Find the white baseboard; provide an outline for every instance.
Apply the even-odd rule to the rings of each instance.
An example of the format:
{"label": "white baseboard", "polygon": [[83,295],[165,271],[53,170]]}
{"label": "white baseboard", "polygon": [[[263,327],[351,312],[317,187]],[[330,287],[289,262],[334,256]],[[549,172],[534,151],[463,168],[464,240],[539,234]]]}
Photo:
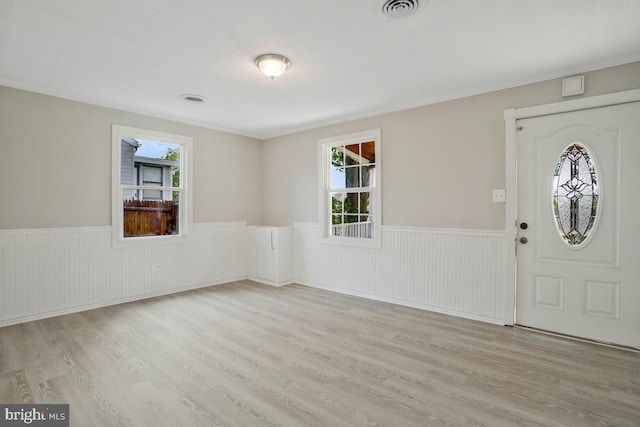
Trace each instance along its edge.
{"label": "white baseboard", "polygon": [[91,310],[105,307],[153,298],[166,295],[174,294],[186,291],[204,288],[247,279],[247,276],[242,276],[191,285],[159,291],[152,292],[106,301],[102,301],[95,303],[65,308],[64,309],[27,315],[10,319],[4,319],[0,321],[0,327],[24,323],[49,318]]}
{"label": "white baseboard", "polygon": [[339,293],[368,299],[383,302],[434,312],[472,320],[474,320],[497,325],[504,326],[504,321],[501,319],[478,315],[463,312],[440,307],[425,305],[397,299],[380,296],[363,292],[335,288],[307,282],[297,281],[295,283],[311,287]]}
{"label": "white baseboard", "polygon": [[275,287],[280,287],[288,285],[294,283],[294,280],[288,280],[280,282],[275,282],[263,279],[258,278],[253,276],[248,276],[247,279],[255,282]]}

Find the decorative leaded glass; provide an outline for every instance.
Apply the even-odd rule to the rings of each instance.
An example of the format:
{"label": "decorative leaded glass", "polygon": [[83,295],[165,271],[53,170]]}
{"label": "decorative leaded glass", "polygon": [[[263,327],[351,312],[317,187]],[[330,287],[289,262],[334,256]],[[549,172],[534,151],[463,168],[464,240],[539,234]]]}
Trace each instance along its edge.
{"label": "decorative leaded glass", "polygon": [[556,165],[554,173],[552,204],[558,230],[563,240],[571,246],[578,246],[586,241],[595,223],[598,212],[598,201],[599,197],[598,176],[592,157],[587,148],[578,143],[574,143],[563,151]]}

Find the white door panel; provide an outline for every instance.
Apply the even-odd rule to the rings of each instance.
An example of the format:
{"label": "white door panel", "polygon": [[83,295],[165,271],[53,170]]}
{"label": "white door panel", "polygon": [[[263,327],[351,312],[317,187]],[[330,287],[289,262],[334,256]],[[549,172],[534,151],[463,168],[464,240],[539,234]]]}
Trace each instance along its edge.
{"label": "white door panel", "polygon": [[[520,120],[517,145],[518,157],[518,224],[527,223],[527,229],[518,229],[518,237],[527,239],[527,243],[518,243],[517,258],[516,322],[522,325],[640,348],[640,228],[640,166],[640,102],[622,105]],[[597,172],[597,217],[589,236],[581,245],[570,245],[562,238],[556,223],[552,193],[554,174],[559,158],[566,148],[575,143],[587,148]]]}

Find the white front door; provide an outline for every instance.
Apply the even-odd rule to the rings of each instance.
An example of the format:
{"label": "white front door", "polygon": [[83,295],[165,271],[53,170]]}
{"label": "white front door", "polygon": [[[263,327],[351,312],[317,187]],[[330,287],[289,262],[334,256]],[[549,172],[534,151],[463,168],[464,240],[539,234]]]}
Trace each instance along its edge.
{"label": "white front door", "polygon": [[640,348],[640,102],[619,105],[527,119],[517,121],[517,215],[518,221],[516,308],[516,324],[600,341]]}

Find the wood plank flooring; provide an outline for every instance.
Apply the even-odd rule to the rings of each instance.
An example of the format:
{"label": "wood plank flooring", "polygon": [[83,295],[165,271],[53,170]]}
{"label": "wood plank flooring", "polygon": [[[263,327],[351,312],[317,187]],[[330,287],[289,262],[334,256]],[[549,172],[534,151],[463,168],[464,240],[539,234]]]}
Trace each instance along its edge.
{"label": "wood plank flooring", "polygon": [[71,426],[469,426],[640,426],[640,354],[541,334],[516,328],[501,327],[296,285],[274,288],[244,281],[0,328],[0,403],[70,403]]}

